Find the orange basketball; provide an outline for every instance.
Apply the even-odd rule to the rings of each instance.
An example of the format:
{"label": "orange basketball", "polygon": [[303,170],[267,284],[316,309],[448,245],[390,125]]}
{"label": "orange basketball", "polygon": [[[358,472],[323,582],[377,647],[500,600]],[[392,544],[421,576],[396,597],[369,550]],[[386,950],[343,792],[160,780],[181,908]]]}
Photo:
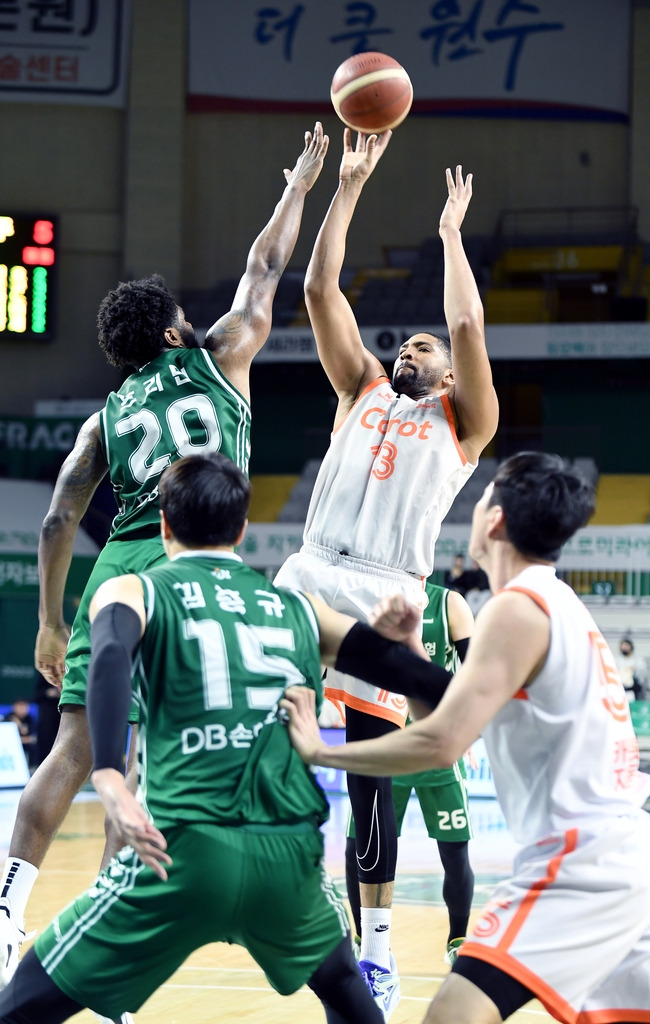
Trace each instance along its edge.
{"label": "orange basketball", "polygon": [[410,79],[406,71],[396,60],[380,52],[364,52],[346,59],[337,69],[332,80],[330,93],[333,106],[340,119],[351,129],[364,133],[380,133],[396,127],[405,119],[412,105],[413,91]]}

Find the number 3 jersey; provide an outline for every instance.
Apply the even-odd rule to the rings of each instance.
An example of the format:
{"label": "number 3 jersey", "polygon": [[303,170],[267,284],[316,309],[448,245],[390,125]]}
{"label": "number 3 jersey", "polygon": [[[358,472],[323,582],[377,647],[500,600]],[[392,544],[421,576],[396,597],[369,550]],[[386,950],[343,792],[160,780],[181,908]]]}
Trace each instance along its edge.
{"label": "number 3 jersey", "polygon": [[316,480],[308,512],[304,541],[426,578],[432,573],[435,543],[443,520],[455,497],[476,467],[466,459],[457,438],[448,396],[430,396],[417,400],[395,393],[388,379],[381,377],[366,388],[345,419],[335,431]]}
{"label": "number 3 jersey", "polygon": [[165,351],[127,378],[119,390],[110,394],[100,416],[102,442],[119,511],[113,522],[110,540],[133,540],[159,535],[158,482],[164,469],[182,456],[220,451],[247,473],[250,450],[250,408],[248,402],[224,377],[208,351],[200,348],[176,348]]}
{"label": "number 3 jersey", "polygon": [[310,822],[319,826],[329,816],[326,798],[315,778],[292,747],[286,725],[278,719],[277,704],[286,686],[307,684],[316,691],[318,705],[322,697],[318,625],[311,605],[301,593],[279,590],[231,553],[190,551],[141,575],[147,611],[146,629],[134,662],[134,685],[140,712],[138,739],[141,799],[161,830],[188,821],[237,826],[250,825],[273,826]]}

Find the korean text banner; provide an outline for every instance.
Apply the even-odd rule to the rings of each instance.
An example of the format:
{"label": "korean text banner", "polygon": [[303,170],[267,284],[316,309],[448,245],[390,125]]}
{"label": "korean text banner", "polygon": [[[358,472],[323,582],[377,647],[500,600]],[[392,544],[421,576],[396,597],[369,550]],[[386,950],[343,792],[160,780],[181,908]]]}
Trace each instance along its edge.
{"label": "korean text banner", "polygon": [[127,50],[132,0],[4,0],[0,4],[0,100],[88,104],[121,107],[126,104]]}
{"label": "korean text banner", "polygon": [[237,4],[207,0],[189,0],[188,105],[190,110],[330,112],[329,87],[335,69],[347,56],[374,49],[390,54],[406,68],[414,85],[414,113],[578,117],[626,120],[628,115],[628,71],[630,44],[630,0],[437,0],[342,2],[338,0],[302,0],[264,4],[256,0],[238,0]]}

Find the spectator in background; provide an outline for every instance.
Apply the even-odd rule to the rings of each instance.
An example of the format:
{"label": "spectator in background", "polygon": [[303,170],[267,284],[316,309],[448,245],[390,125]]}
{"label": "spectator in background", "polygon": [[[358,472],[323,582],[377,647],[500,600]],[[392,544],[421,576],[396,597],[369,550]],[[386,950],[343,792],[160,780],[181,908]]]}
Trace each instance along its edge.
{"label": "spectator in background", "polygon": [[36,732],[36,721],[30,710],[30,702],[27,698],[21,697],[13,701],[12,710],[3,716],[3,721],[16,723],[25,754],[30,769],[36,766],[35,755],[37,737]]}
{"label": "spectator in background", "polygon": [[34,749],[34,767],[38,767],[47,756],[52,748],[58,729],[60,717],[58,706],[60,692],[58,688],[48,683],[46,679],[37,671],[33,699],[38,708],[38,714],[36,736],[36,743]]}
{"label": "spectator in background", "polygon": [[472,590],[485,591],[490,589],[489,581],[486,572],[482,570],[475,560],[471,558],[470,570],[464,574],[469,581],[469,586],[466,582],[466,593]]}
{"label": "spectator in background", "polygon": [[465,557],[463,553],[457,553],[454,558],[451,566],[444,574],[444,586],[449,589],[456,590],[464,595],[464,591],[460,582],[465,574]]}
{"label": "spectator in background", "polygon": [[465,556],[459,552],[454,558],[450,569],[446,570],[444,576],[444,584],[446,588],[456,591],[465,597],[475,617],[480,608],[490,596],[489,582],[486,573],[481,569],[476,561],[472,559],[470,569],[465,568]]}
{"label": "spectator in background", "polygon": [[619,653],[616,658],[618,669],[629,702],[644,699],[644,687],[643,682],[645,674],[645,661],[635,653],[634,645],[630,637],[624,635],[619,642]]}

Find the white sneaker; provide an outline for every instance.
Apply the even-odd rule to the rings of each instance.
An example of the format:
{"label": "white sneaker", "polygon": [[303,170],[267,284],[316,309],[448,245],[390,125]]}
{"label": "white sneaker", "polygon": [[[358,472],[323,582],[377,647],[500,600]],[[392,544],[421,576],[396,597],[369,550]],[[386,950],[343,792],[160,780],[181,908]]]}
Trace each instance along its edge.
{"label": "white sneaker", "polygon": [[100,1024],[135,1024],[134,1019],[130,1013],[123,1013],[119,1018],[113,1019],[100,1015],[94,1011],[91,1011]]}
{"label": "white sneaker", "polygon": [[461,947],[465,940],[465,937],[461,937],[450,941],[447,945],[444,960],[448,965],[453,966],[459,954]]}
{"label": "white sneaker", "polygon": [[400,982],[395,961],[391,951],[390,956],[390,972],[365,959],[359,961],[359,969],[374,1000],[382,1012],[385,1021],[387,1021],[399,1002],[400,996]]}
{"label": "white sneaker", "polygon": [[5,988],[15,972],[18,965],[20,949],[22,944],[26,937],[24,931],[17,926],[11,917],[9,901],[5,898],[0,898],[0,990]]}

